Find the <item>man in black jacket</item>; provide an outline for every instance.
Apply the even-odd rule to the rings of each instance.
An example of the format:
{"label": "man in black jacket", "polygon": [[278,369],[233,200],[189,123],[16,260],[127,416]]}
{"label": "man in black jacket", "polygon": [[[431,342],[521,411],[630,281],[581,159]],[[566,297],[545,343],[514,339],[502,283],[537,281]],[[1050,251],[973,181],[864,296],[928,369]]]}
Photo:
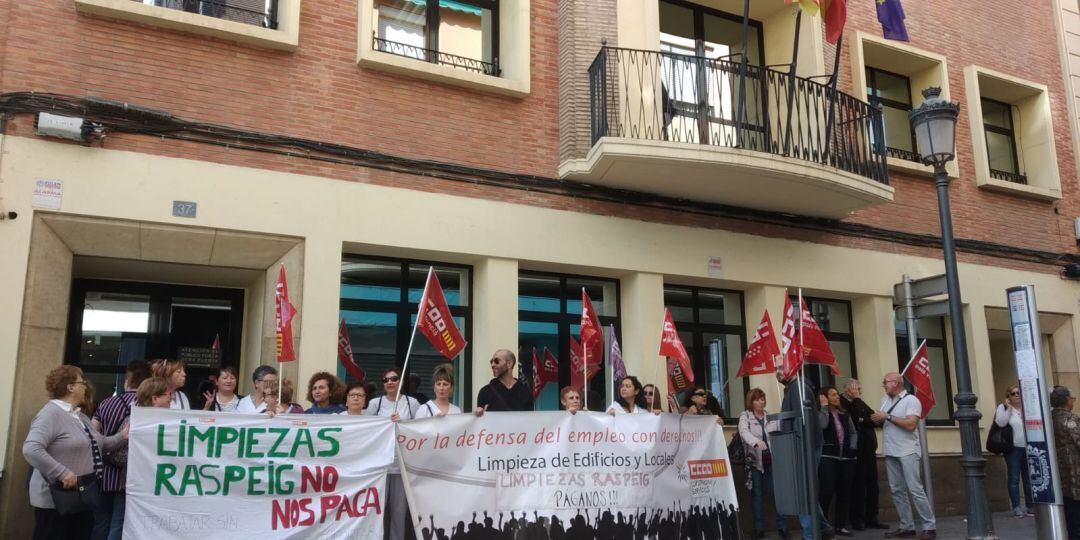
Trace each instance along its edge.
{"label": "man in black jacket", "polygon": [[870,417],[874,411],[861,398],[861,385],[857,379],[849,379],[841,396],[841,406],[847,410],[856,427],[858,444],[855,476],[850,497],[852,504],[850,508],[850,521],[854,529],[862,531],[866,528],[887,529],[890,528],[879,521],[878,514],[879,493],[876,456],[877,440],[875,425]]}

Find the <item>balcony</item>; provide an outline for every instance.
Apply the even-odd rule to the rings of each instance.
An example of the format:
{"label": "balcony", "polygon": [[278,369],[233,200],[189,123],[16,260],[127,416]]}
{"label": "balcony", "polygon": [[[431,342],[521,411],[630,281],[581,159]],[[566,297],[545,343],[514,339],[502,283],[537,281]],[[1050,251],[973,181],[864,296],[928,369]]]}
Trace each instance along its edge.
{"label": "balcony", "polygon": [[868,104],[810,78],[792,77],[786,71],[741,63],[736,55],[712,59],[664,52],[603,47],[589,69],[592,147],[584,158],[565,160],[560,167],[561,178],[675,197],[773,211],[839,219],[859,209],[892,200],[893,190],[888,184],[886,147],[880,143],[881,112]]}

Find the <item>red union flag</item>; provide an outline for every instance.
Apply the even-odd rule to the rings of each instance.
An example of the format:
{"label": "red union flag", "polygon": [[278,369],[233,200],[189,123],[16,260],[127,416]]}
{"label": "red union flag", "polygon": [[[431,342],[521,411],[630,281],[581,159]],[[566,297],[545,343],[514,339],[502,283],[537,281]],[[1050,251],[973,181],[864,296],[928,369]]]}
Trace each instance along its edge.
{"label": "red union flag", "polygon": [[688,389],[694,386],[694,376],[689,356],[683,345],[679,336],[669,309],[666,309],[662,332],[661,342],[658,354],[667,358],[668,388],[670,394]]}
{"label": "red union flag", "polygon": [[834,375],[839,375],[840,371],[835,356],[832,351],[825,336],[804,301],[801,303],[802,318],[799,328],[801,335],[801,346],[804,359],[807,363],[829,366]]}
{"label": "red union flag", "polygon": [[928,357],[926,340],[924,340],[902,372],[902,377],[912,384],[915,389],[915,395],[920,402],[922,409],[921,418],[925,419],[936,403],[933,391],[930,366]]}
{"label": "red union flag", "polygon": [[[585,387],[585,368],[583,368],[583,357],[582,344],[570,335],[571,382],[571,386],[581,389]],[[588,381],[594,377],[601,371],[600,366],[602,359],[601,354],[590,354],[588,361]]]}
{"label": "red union flag", "polygon": [[760,323],[751,340],[737,376],[738,377],[771,373],[775,372],[774,357],[780,354],[773,332],[771,320],[766,309]]}
{"label": "red union flag", "polygon": [[541,366],[541,378],[544,383],[553,382],[557,383],[559,376],[559,361],[545,346]]}
{"label": "red union flag", "polygon": [[436,350],[449,360],[454,360],[467,344],[456,325],[450,313],[444,294],[433,267],[430,267],[424,291],[420,301],[420,308],[417,324],[420,332],[424,334]]}
{"label": "red union flag", "polygon": [[342,319],[339,326],[338,345],[338,359],[347,372],[357,381],[362,381],[366,380],[365,373],[354,360],[347,328],[344,318]]}
{"label": "red union flag", "polygon": [[[580,338],[583,346],[588,347],[587,351],[591,358],[594,349],[602,349],[602,339],[603,335],[597,315],[592,303],[584,287],[582,289],[582,310],[580,326]],[[599,341],[601,347],[596,347]],[[590,358],[590,366],[592,363]]]}
{"label": "red union flag", "polygon": [[542,390],[544,385],[544,381],[541,372],[541,366],[539,357],[536,348],[533,346],[532,353],[532,392],[534,400],[538,397]]}
{"label": "red union flag", "polygon": [[284,362],[295,361],[296,357],[294,348],[291,322],[296,313],[295,307],[289,302],[285,266],[281,263],[275,291],[275,316],[276,338],[276,358],[279,363]]}

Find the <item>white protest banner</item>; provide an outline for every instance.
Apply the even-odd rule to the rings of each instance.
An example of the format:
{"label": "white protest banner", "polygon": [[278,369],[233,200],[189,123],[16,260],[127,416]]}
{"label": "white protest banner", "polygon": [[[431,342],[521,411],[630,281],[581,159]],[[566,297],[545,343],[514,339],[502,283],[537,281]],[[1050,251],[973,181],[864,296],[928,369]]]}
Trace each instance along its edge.
{"label": "white protest banner", "polygon": [[382,540],[386,470],[393,460],[394,426],[388,419],[337,415],[255,415],[136,407],[132,410],[126,491],[125,539],[165,538],[233,539],[240,536],[264,539],[322,537]]}
{"label": "white protest banner", "polygon": [[465,414],[398,423],[398,442],[406,488],[418,538],[455,538],[469,531],[481,531],[493,538],[500,534],[518,538],[522,529],[549,538],[632,538],[651,534],[673,538],[681,531],[692,538],[737,539],[738,504],[722,430],[713,416],[630,414],[614,416],[599,413],[529,412],[525,413],[487,413],[481,417]]}

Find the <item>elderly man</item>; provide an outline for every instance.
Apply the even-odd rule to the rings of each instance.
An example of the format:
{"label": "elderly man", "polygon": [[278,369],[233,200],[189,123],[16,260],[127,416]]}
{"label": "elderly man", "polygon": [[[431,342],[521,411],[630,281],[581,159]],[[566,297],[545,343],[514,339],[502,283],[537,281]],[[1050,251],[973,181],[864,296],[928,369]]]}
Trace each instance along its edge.
{"label": "elderly man", "polygon": [[932,540],[936,538],[935,518],[920,478],[920,447],[916,430],[921,413],[921,402],[913,395],[908,394],[899,373],[893,372],[885,375],[883,385],[886,395],[879,410],[871,414],[873,423],[883,426],[884,452],[891,493],[900,521],[898,529],[884,534],[889,538],[913,538],[917,536],[908,499],[909,493],[921,520],[922,533],[917,535],[920,540]]}
{"label": "elderly man", "polygon": [[850,519],[854,529],[861,530],[867,528],[888,529],[887,525],[882,524],[879,520],[878,508],[879,498],[877,467],[876,463],[877,437],[875,425],[871,417],[874,410],[861,399],[861,383],[855,379],[848,379],[840,398],[842,407],[849,413],[856,427],[858,445],[855,475],[852,485]]}
{"label": "elderly man", "polygon": [[1072,412],[1075,400],[1069,389],[1063,386],[1055,386],[1050,394],[1050,399],[1056,451],[1068,535],[1068,539],[1080,539],[1080,418]]}

